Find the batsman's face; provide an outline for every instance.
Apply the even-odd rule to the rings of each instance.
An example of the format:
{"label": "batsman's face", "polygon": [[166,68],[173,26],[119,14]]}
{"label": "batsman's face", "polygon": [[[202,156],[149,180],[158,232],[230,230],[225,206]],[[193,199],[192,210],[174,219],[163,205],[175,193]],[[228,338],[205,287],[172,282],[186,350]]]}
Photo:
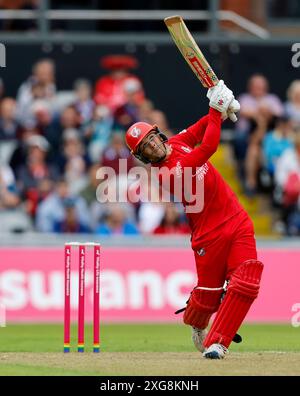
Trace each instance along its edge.
{"label": "batsman's face", "polygon": [[151,133],[143,139],[140,145],[139,150],[140,154],[141,154],[151,162],[158,162],[166,156],[166,147],[164,143],[161,139],[154,130],[153,133]]}

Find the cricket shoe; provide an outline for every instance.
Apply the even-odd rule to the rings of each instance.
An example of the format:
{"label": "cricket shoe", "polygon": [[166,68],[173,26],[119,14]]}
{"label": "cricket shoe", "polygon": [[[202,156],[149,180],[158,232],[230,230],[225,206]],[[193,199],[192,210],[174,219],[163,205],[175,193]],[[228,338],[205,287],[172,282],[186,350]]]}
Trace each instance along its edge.
{"label": "cricket shoe", "polygon": [[203,354],[203,357],[209,359],[222,359],[224,358],[226,353],[228,353],[228,349],[224,346],[222,344],[218,344],[216,343],[211,345],[207,348]]}
{"label": "cricket shoe", "polygon": [[195,346],[198,351],[203,352],[205,351],[205,347],[203,346],[203,342],[207,334],[207,330],[205,329],[201,329],[194,327],[192,327],[192,340]]}

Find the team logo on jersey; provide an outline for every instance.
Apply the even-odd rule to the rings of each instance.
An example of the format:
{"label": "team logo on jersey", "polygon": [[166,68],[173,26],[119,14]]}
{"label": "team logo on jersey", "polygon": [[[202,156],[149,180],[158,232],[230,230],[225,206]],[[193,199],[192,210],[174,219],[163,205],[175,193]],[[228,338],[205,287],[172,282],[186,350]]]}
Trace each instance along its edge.
{"label": "team logo on jersey", "polygon": [[197,254],[200,256],[204,256],[206,253],[205,249],[203,248],[201,248],[201,249],[197,251]]}
{"label": "team logo on jersey", "polygon": [[190,148],[183,146],[181,146],[181,149],[188,153],[190,153],[192,150]]}
{"label": "team logo on jersey", "polygon": [[139,128],[135,127],[134,127],[131,132],[131,136],[135,138],[139,137],[140,133],[141,135],[141,130]]}

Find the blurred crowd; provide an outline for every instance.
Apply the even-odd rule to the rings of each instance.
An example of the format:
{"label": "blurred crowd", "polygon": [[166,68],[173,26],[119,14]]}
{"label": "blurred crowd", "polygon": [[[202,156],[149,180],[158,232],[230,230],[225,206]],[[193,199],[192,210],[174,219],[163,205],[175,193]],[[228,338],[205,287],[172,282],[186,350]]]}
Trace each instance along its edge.
{"label": "blurred crowd", "polygon": [[121,190],[127,176],[119,166],[119,159],[127,159],[127,172],[135,165],[143,165],[131,156],[124,142],[124,134],[128,127],[137,120],[159,125],[166,134],[171,134],[164,113],[156,108],[146,95],[142,82],[133,72],[139,66],[135,57],[124,55],[112,55],[101,58],[102,73],[97,81],[89,81],[83,77],[76,80],[69,91],[60,91],[56,85],[55,64],[51,59],[41,59],[33,66],[31,75],[21,84],[15,98],[5,96],[5,87],[2,81],[0,87],[0,211],[1,231],[22,232],[29,230],[41,232],[72,233],[93,233],[105,235],[120,234],[161,234],[188,233],[189,229],[185,222],[180,205],[173,203],[153,203],[140,201],[132,203],[101,203],[101,198],[96,193],[99,186],[106,179],[101,177],[101,170],[108,166],[115,171],[116,182],[109,185]]}
{"label": "blurred crowd", "polygon": [[[5,84],[0,79],[0,212],[1,230],[17,232],[35,230],[39,232],[119,234],[184,234],[189,232],[180,204],[152,202],[100,203],[96,196],[99,185],[106,179],[99,177],[99,170],[109,167],[113,169],[117,177],[116,189],[128,188],[125,182],[129,170],[135,165],[144,166],[131,156],[124,142],[125,131],[134,122],[143,121],[158,125],[167,136],[172,135],[165,114],[156,108],[148,98],[142,82],[133,71],[139,66],[136,57],[125,55],[108,55],[100,60],[102,73],[95,82],[79,77],[68,91],[60,91],[56,84],[55,65],[52,59],[42,59],[33,65],[31,74],[20,86],[15,98],[5,96]],[[270,197],[270,203],[279,215],[278,228],[285,235],[300,235],[300,79],[290,83],[284,102],[273,93],[265,76],[256,74],[249,79],[247,91],[239,96],[241,110],[233,136],[233,146],[239,177],[245,193],[250,198],[263,193]],[[127,159],[127,170],[119,169],[119,159]],[[157,190],[157,185],[149,188]]]}
{"label": "blurred crowd", "polygon": [[245,192],[250,198],[259,193],[269,194],[271,205],[279,212],[279,219],[276,224],[277,230],[286,235],[300,235],[300,80],[292,81],[286,92],[286,100],[284,101],[274,94],[266,77],[262,75],[256,74],[249,79],[247,92],[240,95],[241,111],[234,135],[233,142],[234,151],[238,166],[239,176]]}

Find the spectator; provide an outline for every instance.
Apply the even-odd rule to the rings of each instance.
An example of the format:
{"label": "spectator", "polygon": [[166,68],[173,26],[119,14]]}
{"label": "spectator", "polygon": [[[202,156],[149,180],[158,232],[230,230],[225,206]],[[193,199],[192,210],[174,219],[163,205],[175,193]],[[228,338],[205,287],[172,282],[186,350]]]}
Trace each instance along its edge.
{"label": "spectator", "polygon": [[282,155],[285,150],[293,147],[292,138],[292,128],[291,121],[287,116],[283,116],[278,118],[275,124],[275,129],[266,135],[263,140],[263,151],[265,167],[272,177],[274,174],[276,163],[278,159]]}
{"label": "spectator", "polygon": [[121,205],[117,204],[113,204],[108,208],[106,213],[105,220],[97,227],[96,232],[97,234],[106,235],[138,235],[139,233],[138,229],[133,223],[128,221],[125,211]]}
{"label": "spectator", "polygon": [[110,74],[102,77],[96,82],[94,101],[98,104],[106,105],[113,112],[119,107],[125,104],[127,100],[126,92],[124,90],[124,84],[130,80],[139,82],[141,88],[138,95],[141,102],[144,98],[144,94],[142,86],[138,78],[128,71],[135,68],[139,65],[137,61],[134,57],[127,55],[110,55],[102,58],[101,61],[101,66],[105,69],[109,69]]}
{"label": "spectator", "polygon": [[18,124],[16,120],[16,103],[14,99],[8,97],[1,100],[0,106],[0,158],[2,163],[5,164],[9,163],[11,157],[13,152],[17,145],[17,140]]}
{"label": "spectator", "polygon": [[[259,131],[254,138],[254,145],[260,142],[262,137],[266,130],[273,128],[272,122],[273,124],[274,117],[279,116],[283,113],[283,106],[279,98],[275,95],[269,93],[269,85],[267,80],[263,75],[256,74],[251,77],[248,83],[248,92],[241,95],[238,99],[241,105],[241,108],[239,120],[236,125],[236,129],[233,142],[235,155],[237,160],[240,177],[244,180],[244,163],[249,143],[252,136],[253,132]],[[250,191],[255,189],[255,185],[246,186]]]}
{"label": "spectator", "polygon": [[280,187],[284,188],[291,173],[292,174],[296,174],[300,176],[300,135],[297,133],[294,143],[294,147],[289,149],[285,150],[281,157],[277,160],[275,171],[275,181]]}
{"label": "spectator", "polygon": [[31,109],[35,119],[35,124],[36,128],[40,130],[40,134],[45,134],[45,128],[51,123],[52,119],[51,109],[49,103],[45,100],[41,99],[33,102]]}
{"label": "spectator", "polygon": [[294,127],[300,127],[300,80],[294,80],[290,85],[287,91],[287,94],[288,100],[285,104],[285,109],[286,113],[290,118],[292,121]]}
{"label": "spectator", "polygon": [[65,210],[64,215],[62,219],[57,219],[54,223],[53,227],[53,231],[57,233],[86,233],[90,232],[89,227],[82,222],[81,222],[78,214],[76,210],[76,200],[72,198],[68,198],[63,201],[63,205]]}
{"label": "spectator", "polygon": [[60,128],[59,121],[52,113],[51,107],[48,101],[42,99],[40,100],[36,100],[32,105],[32,112],[34,116],[35,120],[35,127],[39,134],[43,135],[48,141],[50,145],[51,153],[50,151],[51,157],[55,159],[58,155],[60,147],[61,139],[61,132]]}
{"label": "spectator", "polygon": [[289,214],[287,221],[287,234],[290,236],[300,236],[300,204],[298,204],[298,207],[293,212]]}
{"label": "spectator", "polygon": [[127,99],[125,103],[117,108],[114,113],[115,123],[114,128],[126,130],[130,127],[129,126],[138,121],[139,121],[139,112],[140,98],[141,84],[138,80],[130,79],[124,82],[124,91]]}
{"label": "spectator", "polygon": [[76,108],[73,106],[67,106],[63,111],[61,115],[60,120],[61,126],[63,130],[69,128],[79,128],[80,126],[80,115]]}
{"label": "spectator", "polygon": [[92,87],[89,81],[84,79],[79,79],[74,82],[74,87],[76,98],[74,106],[78,112],[80,116],[81,124],[85,124],[91,120],[93,115],[93,111],[95,106],[94,102],[91,97],[92,91]]}
{"label": "spectator", "polygon": [[14,176],[12,171],[9,166],[1,166],[0,169],[0,210],[7,209],[15,208],[19,205],[21,201],[16,188]]}
{"label": "spectator", "polygon": [[36,220],[36,229],[41,232],[54,232],[58,224],[62,224],[66,218],[66,208],[65,201],[70,198],[74,199],[74,204],[76,212],[76,217],[82,227],[89,228],[90,218],[88,209],[86,204],[83,198],[76,196],[72,196],[69,190],[68,185],[65,180],[60,180],[56,185],[53,193],[52,193],[38,206]]}
{"label": "spectator", "polygon": [[31,109],[32,104],[35,99],[41,99],[50,100],[54,97],[56,93],[55,76],[55,67],[54,62],[50,59],[42,59],[36,63],[33,67],[32,71],[32,75],[20,87],[17,94],[17,110],[18,118],[21,124],[31,123],[34,122],[34,118]]}
{"label": "spectator", "polygon": [[87,185],[81,190],[80,195],[86,202],[88,206],[89,206],[93,205],[91,204],[96,201],[96,198],[97,188],[101,181],[97,177],[97,173],[100,168],[100,164],[95,164],[90,167],[90,168],[88,172],[89,176],[89,180]]}
{"label": "spectator", "polygon": [[152,116],[151,118],[152,113],[154,110],[154,106],[152,102],[150,100],[146,99],[140,103],[139,106],[139,119],[144,122],[150,123],[151,125],[152,121]]}
{"label": "spectator", "polygon": [[65,178],[69,186],[71,193],[76,194],[87,184],[87,179],[86,172],[88,163],[88,159],[85,155],[85,149],[80,139],[79,133],[77,129],[71,128],[67,128],[63,133],[63,152],[61,168],[62,173],[65,175]]}
{"label": "spectator", "polygon": [[90,229],[95,230],[98,224],[102,220],[106,207],[107,203],[103,202],[99,202],[97,199],[97,190],[98,186],[102,183],[104,179],[104,175],[101,175],[101,168],[100,164],[93,164],[90,168],[88,172],[89,176],[89,181],[86,187],[80,191],[80,195],[85,201],[88,206],[90,213],[91,222],[90,223]]}
{"label": "spectator", "polygon": [[283,191],[282,214],[282,219],[285,225],[286,234],[295,236],[300,234],[300,225],[299,221],[300,217],[300,173],[292,172],[287,176],[287,180],[284,186]]}
{"label": "spectator", "polygon": [[27,191],[26,197],[27,199],[25,203],[26,205],[26,211],[29,216],[33,219],[35,219],[37,209],[41,202],[49,196],[53,191],[54,183],[51,179],[45,178],[38,181],[37,180],[37,184],[36,188],[32,188]]}
{"label": "spectator", "polygon": [[[103,221],[106,214],[107,206],[110,203],[115,203],[119,201],[118,197],[126,197],[128,190],[128,179],[127,174],[120,176],[107,174],[106,169],[99,164],[95,164],[90,169],[90,184],[81,192],[81,196],[85,199],[89,206],[91,215],[91,225],[93,229],[96,229],[98,223]],[[117,205],[122,208],[126,214],[126,217],[129,222],[135,223],[136,217],[134,207],[130,202],[125,202],[121,201]]]}
{"label": "spectator", "polygon": [[0,141],[11,140],[16,140],[17,134],[18,124],[16,120],[16,101],[12,98],[7,97],[1,100],[0,107]]}
{"label": "spectator", "polygon": [[11,232],[27,231],[31,228],[31,224],[29,219],[24,212],[20,205],[21,201],[17,190],[13,173],[10,167],[6,165],[2,165],[0,168],[0,213],[1,231],[4,232],[6,231]]}
{"label": "spectator", "polygon": [[154,234],[190,234],[190,228],[186,223],[182,223],[180,220],[180,213],[178,209],[174,203],[169,203],[165,205],[165,212],[162,220],[159,226],[154,230]]}
{"label": "spectator", "polygon": [[60,121],[58,129],[59,142],[63,144],[63,134],[64,130],[69,129],[75,129],[79,131],[82,136],[83,134],[82,132],[81,134],[80,125],[81,127],[80,120],[80,115],[77,110],[73,105],[72,105],[65,107],[61,114],[60,115]]}
{"label": "spectator", "polygon": [[[262,109],[261,114],[257,116],[257,124],[256,128],[252,133],[250,138],[246,156],[245,161],[245,181],[244,186],[246,195],[250,197],[254,196],[257,191],[258,181],[260,178],[262,182],[263,180],[264,187],[270,187],[271,185],[270,175],[264,172],[264,168],[262,167],[263,157],[262,147],[265,137],[268,136],[268,122],[271,116],[268,111],[266,115]],[[282,120],[282,115],[279,119]],[[274,122],[276,126],[276,121],[274,121]]]}
{"label": "spectator", "polygon": [[84,134],[85,138],[89,140],[88,147],[88,152],[92,162],[99,162],[100,159],[105,148],[109,143],[111,138],[112,128],[114,120],[111,114],[109,109],[105,106],[99,105],[94,109],[92,121],[85,126],[84,130]]}
{"label": "spectator", "polygon": [[112,168],[119,175],[119,159],[127,159],[127,168],[128,172],[134,165],[134,162],[127,147],[124,142],[124,135],[119,132],[114,132],[112,135],[111,142],[103,152],[102,161],[102,165]]}
{"label": "spectator", "polygon": [[28,150],[27,141],[31,136],[34,136],[39,135],[39,131],[35,128],[29,128],[31,127],[27,128],[20,128],[19,136],[17,141],[17,145],[14,150],[11,157],[10,161],[10,165],[14,172],[15,176],[16,178],[17,176],[20,168],[25,165]]}
{"label": "spectator", "polygon": [[295,142],[295,147],[285,150],[281,157],[277,160],[275,171],[275,181],[278,189],[282,192],[281,196],[282,212],[282,219],[283,223],[287,224],[289,219],[292,214],[297,211],[297,205],[299,200],[300,194],[300,135],[296,135]]}
{"label": "spectator", "polygon": [[56,180],[59,175],[58,168],[54,165],[47,163],[46,158],[49,147],[47,140],[43,137],[39,135],[33,135],[26,140],[27,150],[25,163],[21,165],[17,172],[17,178],[19,187],[22,192],[24,197],[30,201],[34,197],[39,194],[38,187],[41,181],[45,179]]}

